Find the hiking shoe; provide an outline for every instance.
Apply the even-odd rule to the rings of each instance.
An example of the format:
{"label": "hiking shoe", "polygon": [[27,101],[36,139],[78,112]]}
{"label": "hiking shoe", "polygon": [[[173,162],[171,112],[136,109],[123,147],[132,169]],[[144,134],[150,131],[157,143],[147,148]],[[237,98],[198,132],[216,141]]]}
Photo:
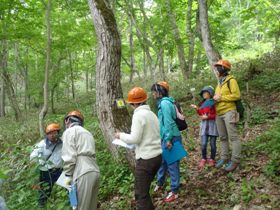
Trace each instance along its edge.
{"label": "hiking shoe", "polygon": [[229,161],[227,160],[221,159],[218,161],[217,162],[215,166],[216,168],[220,168]]}
{"label": "hiking shoe", "polygon": [[216,161],[212,159],[208,159],[207,162],[208,166],[213,167],[214,167],[216,162],[214,162]]}
{"label": "hiking shoe", "polygon": [[156,185],[154,189],[154,193],[155,191],[156,193],[162,191],[163,187],[158,185]]}
{"label": "hiking shoe", "polygon": [[199,163],[199,167],[202,168],[204,167],[206,163],[206,159],[201,159]]}
{"label": "hiking shoe", "polygon": [[233,172],[238,166],[238,163],[234,162],[235,161],[231,161],[226,165],[225,170],[225,171],[229,172]]}
{"label": "hiking shoe", "polygon": [[164,198],[164,202],[168,202],[167,203],[175,201],[178,197],[178,193],[171,192]]}

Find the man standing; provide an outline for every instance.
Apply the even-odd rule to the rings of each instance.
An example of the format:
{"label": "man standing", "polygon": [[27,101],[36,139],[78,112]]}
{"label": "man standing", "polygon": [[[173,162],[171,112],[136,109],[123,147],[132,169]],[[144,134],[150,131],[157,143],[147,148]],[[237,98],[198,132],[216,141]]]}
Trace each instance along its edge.
{"label": "man standing", "polygon": [[60,125],[56,123],[52,123],[47,126],[45,131],[46,135],[46,138],[40,141],[35,147],[30,156],[30,160],[37,158],[39,164],[40,174],[39,180],[40,182],[39,197],[38,204],[39,208],[43,208],[46,206],[47,200],[51,193],[53,185],[59,177],[62,171],[62,157],[61,159],[62,142],[59,137]]}
{"label": "man standing", "polygon": [[[216,121],[218,131],[221,141],[221,159],[217,162],[216,167],[219,168],[225,165],[225,170],[228,172],[234,171],[237,167],[240,161],[241,151],[241,143],[238,135],[237,124],[239,120],[239,113],[237,112],[236,103],[234,103],[240,99],[240,92],[238,84],[235,78],[231,75],[229,73],[231,66],[230,62],[227,60],[219,60],[215,65],[219,78],[219,83],[216,88],[214,99],[217,102],[216,107],[217,114]],[[229,159],[229,138],[232,143],[232,152],[231,159]]]}
{"label": "man standing", "polygon": [[83,210],[93,210],[97,209],[97,197],[99,186],[99,176],[100,178],[99,168],[96,162],[95,153],[95,144],[94,139],[91,133],[83,127],[84,119],[83,115],[78,111],[72,111],[67,114],[64,121],[66,129],[62,137],[63,142],[62,153],[62,159],[64,160],[64,164],[63,169],[67,178],[68,184],[75,183],[77,188],[78,205],[78,209]]}

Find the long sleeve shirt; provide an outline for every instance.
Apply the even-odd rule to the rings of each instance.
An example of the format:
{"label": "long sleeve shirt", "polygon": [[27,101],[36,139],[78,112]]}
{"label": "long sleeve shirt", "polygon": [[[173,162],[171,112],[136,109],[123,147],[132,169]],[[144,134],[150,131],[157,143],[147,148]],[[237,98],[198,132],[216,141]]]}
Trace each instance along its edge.
{"label": "long sleeve shirt", "polygon": [[63,162],[62,157],[61,159],[62,153],[62,141],[59,139],[55,144],[50,142],[47,138],[45,138],[35,145],[30,157],[31,160],[37,158],[39,165],[39,169],[43,171],[46,171],[50,169],[57,168],[62,168]]}
{"label": "long sleeve shirt", "polygon": [[135,144],[136,146],[135,152],[136,156],[136,159],[148,159],[153,158],[161,154],[162,152],[160,141],[159,124],[157,117],[150,109],[149,105],[143,105],[136,108],[133,115],[132,121],[131,132],[130,134],[124,133],[120,133],[120,139],[125,142],[129,144]]}
{"label": "long sleeve shirt", "polygon": [[77,179],[88,172],[92,171],[99,172],[99,168],[96,162],[95,155],[95,144],[94,139],[91,133],[80,125],[75,125],[65,130],[62,137],[63,142],[62,153],[62,158],[64,161],[63,169],[66,175],[73,177],[73,181]]}

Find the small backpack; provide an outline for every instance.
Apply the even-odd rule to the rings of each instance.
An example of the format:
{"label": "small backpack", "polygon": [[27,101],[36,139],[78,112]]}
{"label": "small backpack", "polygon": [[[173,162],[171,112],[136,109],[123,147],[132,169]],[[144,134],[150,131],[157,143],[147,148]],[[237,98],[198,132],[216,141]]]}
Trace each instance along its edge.
{"label": "small backpack", "polygon": [[185,119],[185,115],[184,117],[181,107],[179,103],[175,101],[174,105],[176,112],[176,117],[175,122],[180,132],[181,131],[186,130],[188,127],[188,125]]}
{"label": "small backpack", "polygon": [[[235,101],[237,111],[239,114],[240,120],[243,120],[244,119],[244,115],[245,109],[244,107],[241,99],[238,99],[240,100]],[[229,88],[230,93],[232,93],[230,87],[230,80],[231,80],[230,78],[227,82],[228,90]]]}

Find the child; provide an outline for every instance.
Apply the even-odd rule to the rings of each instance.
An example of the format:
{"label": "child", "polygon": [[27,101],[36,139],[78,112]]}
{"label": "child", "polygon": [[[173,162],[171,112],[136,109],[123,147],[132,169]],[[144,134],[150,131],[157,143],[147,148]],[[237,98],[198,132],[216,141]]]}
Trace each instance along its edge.
{"label": "child", "polygon": [[[192,104],[191,107],[196,109],[198,114],[199,115],[201,120],[200,127],[201,144],[202,158],[199,163],[199,167],[203,168],[207,162],[210,167],[216,166],[215,165],[216,147],[216,139],[218,135],[218,133],[215,121],[216,116],[215,103],[213,99],[214,93],[214,89],[210,86],[206,86],[201,90],[200,94],[203,99],[198,108],[196,105]],[[207,147],[208,139],[210,139],[211,153],[210,159],[207,160]]]}

